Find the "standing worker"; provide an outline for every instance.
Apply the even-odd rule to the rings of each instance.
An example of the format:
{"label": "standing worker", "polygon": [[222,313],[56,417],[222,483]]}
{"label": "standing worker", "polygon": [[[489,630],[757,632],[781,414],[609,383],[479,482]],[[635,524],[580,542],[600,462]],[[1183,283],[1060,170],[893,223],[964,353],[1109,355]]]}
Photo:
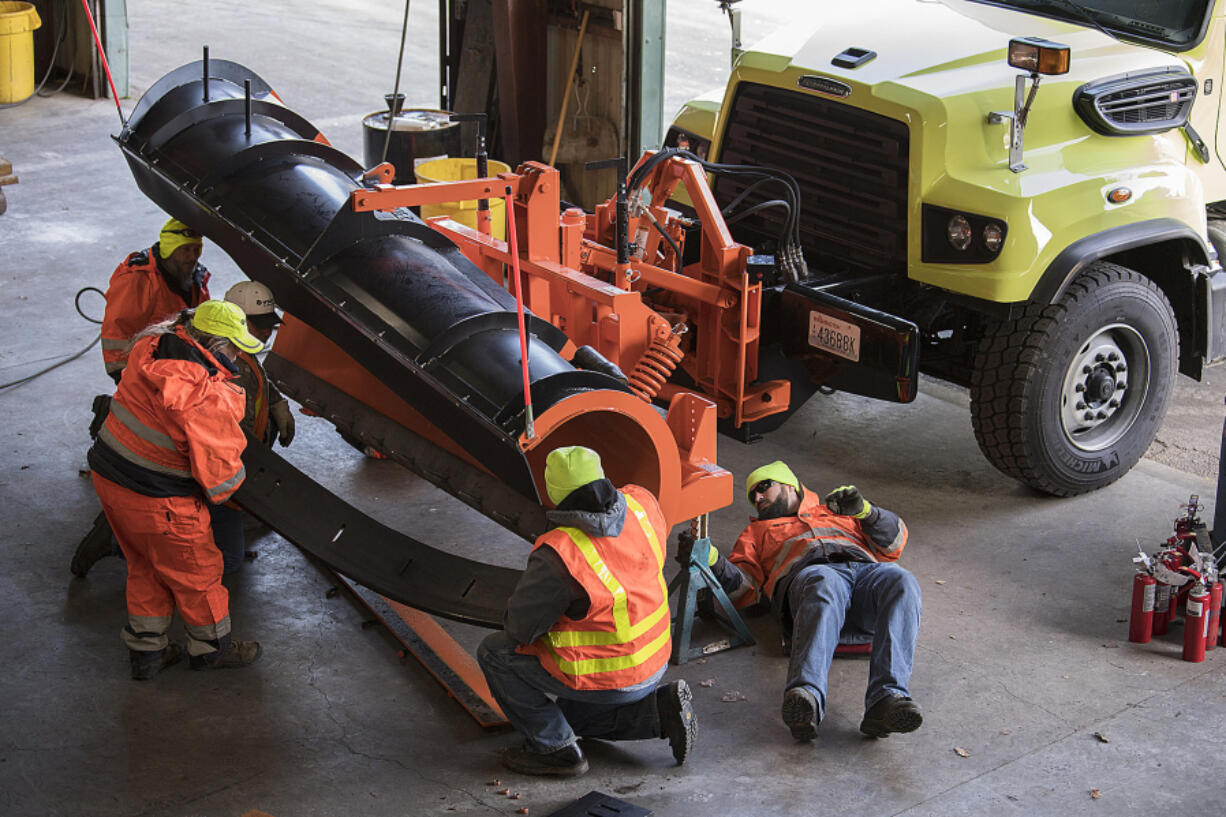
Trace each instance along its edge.
{"label": "standing worker", "polygon": [[[234,382],[243,389],[245,400],[244,414],[240,425],[246,434],[263,444],[271,446],[273,440],[278,438],[282,446],[289,446],[295,432],[294,419],[288,402],[268,379],[256,355],[239,349],[232,360],[237,370]],[[226,293],[225,300],[240,307],[246,316],[247,331],[263,344],[267,343],[280,319],[275,310],[275,301],[271,290],[261,282],[245,281],[232,286]],[[236,573],[243,566],[246,553],[246,542],[243,527],[243,511],[231,503],[209,504],[209,509],[214,540],[223,557],[225,575]]]}
{"label": "standing worker", "polygon": [[747,479],[747,495],[759,514],[742,532],[727,560],[721,555],[711,568],[738,608],[767,599],[783,630],[785,645],[790,645],[790,660],[781,717],[796,740],[813,740],[825,712],[828,671],[841,636],[861,643],[872,639],[869,679],[860,731],[873,737],[916,730],[923,719],[908,690],[920,619],[922,593],[912,573],[895,564],[908,540],[907,527],[895,513],[869,504],[855,486],[843,486],[827,495],[824,504],[806,490],[786,463],[777,461],[754,470]]}
{"label": "standing worker", "polygon": [[145,681],[182,658],[182,648],[166,637],[176,607],[185,622],[192,669],[243,667],[258,659],[261,649],[257,642],[232,640],[227,591],[221,583],[223,560],[213,540],[205,504],[225,502],[242,483],[245,473],[241,457],[247,441],[239,425],[243,410],[243,394],[232,382],[234,368],[227,358],[237,349],[256,353],[263,345],[248,333],[241,308],[225,301],[207,301],[176,319],[156,324],[137,334],[107,417],[88,456],[96,491],[129,565],[126,589],[128,620],[121,637],[129,649],[132,678]]}
{"label": "standing worker", "polygon": [[163,225],[158,240],[151,248],[131,253],[113,272],[106,295],[106,304],[101,334],[101,345],[106,372],[118,383],[128,357],[129,344],[134,335],[154,323],[168,319],[186,308],[192,308],[209,299],[207,284],[210,274],[199,262],[202,250],[202,236],[173,217]]}
{"label": "standing worker", "polygon": [[644,488],[628,484],[619,491],[605,478],[598,453],[582,446],[569,446],[549,452],[544,473],[547,492],[557,509],[548,513],[549,522],[557,526],[537,539],[523,574],[509,600],[503,630],[488,635],[476,655],[494,696],[513,727],[525,738],[525,745],[503,753],[504,766],[522,774],[578,776],[590,767],[577,741],[578,736],[615,741],[666,737],[678,764],[683,763],[692,747],[697,728],[689,687],[681,680],[659,686],[671,652],[670,621],[667,592],[662,573],[668,529],[655,498]]}
{"label": "standing worker", "polygon": [[[152,247],[129,254],[112,274],[106,295],[106,304],[101,332],[101,346],[106,373],[118,384],[127,361],[131,342],[134,335],[154,323],[168,319],[186,308],[192,308],[209,299],[207,284],[210,274],[199,262],[203,246],[201,235],[176,219],[171,218],[162,227],[158,240]],[[99,512],[90,530],[77,546],[70,564],[70,570],[75,576],[84,577],[99,559],[121,553],[103,514]],[[102,422],[110,399],[109,395],[97,395],[94,400],[95,417],[91,430],[92,437]]]}

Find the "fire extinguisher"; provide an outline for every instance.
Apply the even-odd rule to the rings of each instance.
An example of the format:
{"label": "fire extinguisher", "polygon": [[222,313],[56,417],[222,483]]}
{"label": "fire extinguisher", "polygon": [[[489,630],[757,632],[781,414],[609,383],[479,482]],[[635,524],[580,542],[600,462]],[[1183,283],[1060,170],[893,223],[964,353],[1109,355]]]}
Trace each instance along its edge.
{"label": "fire extinguisher", "polygon": [[1209,632],[1210,606],[1210,591],[1198,582],[1191,587],[1187,598],[1185,612],[1185,625],[1182,656],[1183,660],[1193,662],[1203,662],[1205,657],[1206,641]]}
{"label": "fire extinguisher", "polygon": [[1148,643],[1151,638],[1155,615],[1155,595],[1157,582],[1155,578],[1145,573],[1138,572],[1134,575],[1129,634],[1129,641],[1136,643]]}
{"label": "fire extinguisher", "polygon": [[1214,581],[1210,588],[1210,598],[1209,602],[1210,612],[1206,642],[1206,650],[1215,649],[1219,642],[1220,617],[1223,594],[1223,585],[1221,581]]}
{"label": "fire extinguisher", "polygon": [[1170,585],[1164,582],[1158,581],[1156,585],[1154,612],[1152,622],[1152,635],[1166,635],[1169,624],[1173,618],[1172,601],[1176,596]]}

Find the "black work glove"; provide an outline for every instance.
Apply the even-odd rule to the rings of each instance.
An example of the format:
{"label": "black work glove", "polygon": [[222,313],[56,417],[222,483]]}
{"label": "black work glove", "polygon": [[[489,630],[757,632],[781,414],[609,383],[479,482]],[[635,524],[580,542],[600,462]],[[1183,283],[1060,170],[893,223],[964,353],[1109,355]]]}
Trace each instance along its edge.
{"label": "black work glove", "polygon": [[827,495],[824,502],[831,512],[838,515],[850,516],[859,519],[864,519],[871,512],[872,506],[863,498],[858,489],[853,485],[846,485],[838,488]]}
{"label": "black work glove", "polygon": [[92,439],[96,439],[109,413],[111,399],[111,395],[101,394],[95,396],[92,404],[93,418],[89,426],[89,434]]}

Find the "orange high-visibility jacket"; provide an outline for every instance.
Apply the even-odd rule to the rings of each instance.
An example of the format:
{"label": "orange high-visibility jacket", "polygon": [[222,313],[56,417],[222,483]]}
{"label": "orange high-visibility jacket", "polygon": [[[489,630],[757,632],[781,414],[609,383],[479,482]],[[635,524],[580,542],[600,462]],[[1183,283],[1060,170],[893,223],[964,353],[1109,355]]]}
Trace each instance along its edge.
{"label": "orange high-visibility jacket", "polygon": [[156,244],[152,248],[132,253],[118,266],[112,275],[106,295],[106,305],[101,333],[102,353],[107,374],[116,378],[126,365],[130,340],[136,334],[155,322],[173,317],[184,308],[193,308],[209,298],[207,285],[210,275],[203,266],[198,266],[188,302],[171,290],[156,264]]}
{"label": "orange high-visibility jacket", "polygon": [[[834,514],[809,491],[805,489],[797,515],[764,520],[753,519],[738,538],[729,559],[751,583],[752,587],[741,585],[745,590],[758,589],[768,598],[772,597],[777,582],[789,573],[796,560],[802,557],[834,557],[824,560],[835,561],[888,562],[897,560],[906,544],[908,536],[906,525],[892,513],[874,508],[876,515],[897,521],[897,527],[881,525],[890,530],[880,538],[869,534],[861,521],[853,517]],[[754,601],[753,594],[737,593],[733,600],[739,607]],[[883,541],[885,535],[894,537]]]}
{"label": "orange high-visibility jacket", "polygon": [[161,336],[144,337],[133,346],[127,368],[110,404],[110,411],[98,439],[129,463],[169,477],[194,479],[210,502],[223,503],[241,484],[246,474],[241,458],[247,440],[240,426],[244,408],[243,390],[229,382],[231,375],[180,327],[174,333],[203,356],[217,371],[214,375],[198,362],[173,358],[159,359],[154,356]]}
{"label": "orange high-visibility jacket", "polygon": [[648,680],[666,664],[671,651],[670,624],[667,591],[662,572],[668,528],[655,498],[643,487],[628,485],[620,489],[628,507],[624,530],[616,537],[591,537],[576,527],[558,527],[539,537],[534,547],[550,546],[562,559],[571,575],[583,586],[591,602],[583,619],[560,618],[550,631],[532,643],[518,647],[520,653],[536,655],[550,675],[575,690],[620,689]]}

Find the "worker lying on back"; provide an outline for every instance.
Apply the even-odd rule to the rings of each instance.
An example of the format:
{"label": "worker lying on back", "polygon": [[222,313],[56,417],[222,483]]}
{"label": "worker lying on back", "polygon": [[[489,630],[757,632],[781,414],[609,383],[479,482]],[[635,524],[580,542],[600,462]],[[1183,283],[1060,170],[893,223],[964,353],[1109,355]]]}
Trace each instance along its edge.
{"label": "worker lying on back", "polygon": [[503,754],[503,765],[522,774],[576,776],[588,771],[589,764],[577,741],[578,737],[620,740],[667,738],[676,762],[684,763],[697,732],[691,693],[683,680],[660,685],[671,651],[667,590],[662,574],[668,529],[655,498],[644,488],[628,484],[618,491],[604,476],[599,455],[587,447],[573,446],[556,449],[547,456],[545,474],[547,492],[557,509],[548,513],[549,522],[557,526],[537,539],[526,568],[509,601],[503,629],[487,636],[476,654],[495,699],[526,743]]}
{"label": "worker lying on back", "polygon": [[[240,427],[252,438],[270,446],[277,437],[282,446],[289,446],[295,431],[294,419],[288,402],[268,379],[259,361],[254,354],[238,349],[232,360],[238,372],[234,381],[244,392],[246,405]],[[232,286],[226,293],[225,300],[240,307],[245,313],[248,331],[262,343],[267,343],[280,320],[275,309],[275,301],[271,290],[261,282],[245,281]],[[242,510],[231,503],[209,504],[213,538],[223,557],[225,575],[232,575],[244,565],[246,547]]]}
{"label": "worker lying on back", "polygon": [[173,217],[163,225],[158,240],[151,248],[131,253],[113,272],[106,295],[106,305],[101,333],[101,345],[106,371],[117,383],[127,360],[129,344],[135,334],[151,324],[174,317],[184,308],[193,308],[210,297],[207,286],[210,274],[199,262],[202,250],[202,236]]}
{"label": "worker lying on back", "polygon": [[787,464],[777,461],[751,472],[746,483],[748,498],[759,514],[742,532],[727,560],[721,555],[711,568],[738,608],[768,600],[783,629],[785,645],[790,645],[790,660],[781,717],[796,740],[813,740],[825,712],[828,673],[839,638],[852,643],[872,643],[865,711],[859,731],[876,738],[917,729],[923,718],[908,691],[920,619],[922,593],[913,575],[895,563],[908,540],[907,528],[895,513],[869,504],[854,486],[843,486],[827,496],[824,504],[805,489]]}
{"label": "worker lying on back", "polygon": [[145,681],[182,658],[183,649],[166,636],[176,607],[184,620],[192,669],[242,667],[256,660],[262,650],[256,641],[232,641],[227,589],[221,583],[223,559],[213,541],[206,504],[226,502],[245,478],[241,456],[247,440],[239,425],[243,411],[243,391],[233,384],[234,368],[229,359],[236,349],[256,353],[262,344],[247,332],[242,309],[225,301],[206,301],[193,311],[184,311],[178,319],[153,325],[136,336],[127,357],[128,362],[108,415],[88,456],[96,492],[126,558],[128,622],[121,635],[129,650],[132,678]]}

